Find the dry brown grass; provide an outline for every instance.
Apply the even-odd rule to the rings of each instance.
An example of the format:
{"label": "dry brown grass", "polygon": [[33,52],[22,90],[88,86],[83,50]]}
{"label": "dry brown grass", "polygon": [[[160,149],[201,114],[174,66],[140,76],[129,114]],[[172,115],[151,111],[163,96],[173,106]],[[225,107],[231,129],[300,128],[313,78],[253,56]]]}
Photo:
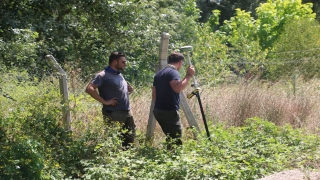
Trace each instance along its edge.
{"label": "dry brown grass", "polygon": [[[295,97],[292,92],[292,89],[288,83],[280,82],[271,86],[254,81],[256,82],[227,85],[223,85],[216,87],[206,88],[202,88],[201,93],[202,102],[206,109],[206,116],[213,124],[217,122],[223,122],[228,125],[233,126],[241,126],[247,118],[258,117],[272,122],[279,126],[289,124],[296,128],[306,128],[315,132],[319,132],[319,105],[318,100],[320,97],[320,88],[316,85],[320,82],[315,81],[304,83],[300,82]],[[191,99],[188,104],[197,104],[196,99]],[[199,114],[200,112],[197,107],[194,114]],[[192,88],[188,91],[188,92],[192,92]]]}

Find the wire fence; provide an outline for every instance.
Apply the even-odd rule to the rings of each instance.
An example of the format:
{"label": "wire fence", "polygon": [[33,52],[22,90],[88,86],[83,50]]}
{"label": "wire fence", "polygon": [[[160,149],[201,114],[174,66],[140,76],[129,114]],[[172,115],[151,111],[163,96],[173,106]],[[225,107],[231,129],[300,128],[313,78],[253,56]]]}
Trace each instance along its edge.
{"label": "wire fence", "polygon": [[[24,101],[28,101],[27,95],[29,91],[46,91],[51,92],[47,88],[50,86],[58,94],[60,91],[59,79],[62,74],[51,68],[41,70],[42,75],[40,79],[27,73],[28,69],[24,71],[11,71],[5,72],[5,75],[0,78],[1,82],[0,90],[1,96],[1,110],[3,114],[7,114]],[[85,88],[97,72],[93,72],[90,75],[84,76],[79,66],[66,64],[61,67],[67,72],[67,82],[69,95],[68,104],[72,119],[71,126],[73,131],[77,129],[77,134],[82,132],[79,130],[88,128],[93,121],[100,120],[102,119],[101,112],[101,104],[85,93]],[[130,97],[132,109],[138,128],[145,131],[148,124],[148,119],[151,100],[151,87],[137,86],[134,93]],[[253,65],[262,64],[266,66],[273,65],[278,65],[297,64],[296,70],[300,70],[299,65],[304,64],[316,64],[320,62],[319,53],[311,56],[292,59],[284,57],[284,58],[258,62],[251,62],[244,59],[241,62],[245,64],[253,66]],[[211,106],[209,97],[210,91],[201,90],[200,93],[204,100],[205,111],[212,121],[220,118],[217,116],[219,116]],[[201,114],[198,109],[196,99],[187,100],[199,124],[202,124],[201,119]],[[65,102],[62,101],[62,95],[55,95],[56,101],[52,103],[60,109],[64,107]],[[273,54],[289,54],[296,53],[301,54],[307,50],[302,51],[296,51],[278,52]],[[33,89],[30,87],[35,87],[39,85],[40,82],[46,82],[45,89]],[[314,65],[308,67],[310,72],[318,73],[318,66]],[[234,74],[233,76],[225,79],[225,82],[234,82]],[[196,75],[199,81],[209,79],[196,74]],[[188,87],[184,93],[186,95],[192,91],[192,87]],[[16,90],[17,87],[25,87],[24,91]],[[232,65],[237,66],[240,62],[231,62]],[[188,127],[187,121],[184,119],[184,126]],[[314,51],[319,50],[320,48],[310,49],[310,51]],[[221,64],[221,66],[225,66],[230,65],[230,61],[228,64]],[[157,125],[155,131],[161,131]],[[210,76],[210,71],[205,75]],[[186,118],[182,113],[182,119]],[[46,95],[42,92],[37,94]],[[290,86],[294,86],[292,82]],[[199,84],[206,84],[200,82]],[[154,69],[151,70],[155,73]],[[35,95],[38,93],[32,93]]]}

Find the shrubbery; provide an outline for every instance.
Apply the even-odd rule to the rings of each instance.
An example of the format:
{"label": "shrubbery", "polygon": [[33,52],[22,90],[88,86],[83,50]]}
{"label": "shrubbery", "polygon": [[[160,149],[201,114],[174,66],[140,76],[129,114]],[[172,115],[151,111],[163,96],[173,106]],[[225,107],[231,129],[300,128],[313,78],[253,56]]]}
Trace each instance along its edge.
{"label": "shrubbery", "polygon": [[[89,1],[74,2],[67,4],[48,1],[43,5],[47,11],[42,11],[43,7],[37,7],[36,2],[24,0],[25,6],[15,6],[21,1],[3,2],[8,11],[7,15],[16,16],[3,24],[7,29],[0,29],[0,34],[4,35],[0,40],[0,166],[0,179],[174,179],[256,179],[271,172],[291,168],[315,168],[320,158],[319,136],[308,134],[305,130],[292,128],[306,128],[311,115],[314,124],[318,124],[314,111],[317,108],[309,95],[298,96],[296,84],[300,74],[306,79],[318,77],[319,25],[314,19],[315,15],[311,10],[311,4],[303,4],[298,0],[293,3],[286,1],[268,1],[258,8],[256,20],[249,13],[238,9],[236,15],[217,28],[220,13],[216,10],[208,23],[200,23],[196,21],[200,12],[194,0],[176,1],[141,1],[141,3],[125,3],[113,1],[100,1],[96,3]],[[169,51],[176,51],[183,45],[193,45],[192,61],[196,68],[197,78],[202,86],[208,87],[207,92],[218,88],[222,84],[236,84],[244,79],[245,84],[249,84],[254,76],[274,81],[284,77],[291,78],[294,97],[284,98],[269,91],[265,93],[250,87],[244,89],[234,88],[228,97],[220,97],[220,105],[214,104],[227,116],[223,116],[212,105],[218,98],[205,96],[206,110],[213,111],[208,118],[212,142],[206,138],[203,131],[196,141],[188,136],[192,132],[186,131],[184,146],[172,151],[166,151],[160,139],[153,145],[145,144],[144,129],[149,106],[142,106],[151,98],[149,86],[158,62],[159,35],[167,31],[170,35]],[[107,65],[107,55],[114,50],[123,50],[128,56],[128,66],[123,73],[127,80],[137,87],[131,98],[135,100],[132,104],[137,117],[138,137],[134,148],[127,151],[121,150],[116,128],[106,128],[100,116],[100,104],[83,93],[86,78]],[[69,73],[70,108],[73,118],[71,131],[63,130],[57,75],[53,74],[43,56],[52,53]],[[275,82],[267,82],[268,90]],[[228,94],[225,89],[221,88],[222,94]],[[319,132],[314,125],[313,132]],[[39,11],[41,16],[34,16]],[[51,9],[53,6],[60,10]]]}
{"label": "shrubbery", "polygon": [[[12,100],[4,97],[0,98],[2,103],[0,121],[0,179],[73,179],[77,178],[86,179],[205,179],[213,178],[222,179],[256,179],[272,172],[290,168],[315,168],[320,157],[319,144],[320,136],[308,134],[301,130],[293,128],[289,125],[281,127],[258,118],[247,119],[242,125],[237,127],[227,126],[221,122],[214,124],[209,118],[209,127],[212,141],[208,140],[203,131],[197,140],[184,137],[184,145],[172,151],[167,151],[164,144],[159,141],[152,146],[145,143],[144,131],[139,129],[138,138],[133,149],[126,151],[121,150],[121,142],[117,137],[117,128],[106,128],[103,123],[102,118],[86,119],[90,116],[78,115],[81,113],[86,114],[89,110],[85,103],[79,103],[73,111],[77,111],[78,117],[72,125],[73,131],[69,132],[62,129],[59,96],[55,87],[57,82],[53,79],[48,78],[36,86],[28,81],[16,86],[16,90],[6,88],[10,84],[3,84],[8,94],[15,92],[14,97],[18,102],[12,104]],[[78,125],[82,121],[90,122],[85,126]],[[17,76],[9,76],[13,79]],[[191,133],[186,130],[186,134]]]}

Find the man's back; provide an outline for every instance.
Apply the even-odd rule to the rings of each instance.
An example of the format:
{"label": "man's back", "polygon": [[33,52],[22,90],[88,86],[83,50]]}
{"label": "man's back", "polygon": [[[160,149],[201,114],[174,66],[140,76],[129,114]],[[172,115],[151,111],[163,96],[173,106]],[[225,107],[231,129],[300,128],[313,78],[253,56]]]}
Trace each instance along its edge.
{"label": "man's back", "polygon": [[153,86],[155,86],[156,90],[156,96],[157,98],[155,102],[155,108],[162,110],[178,110],[180,101],[179,93],[174,92],[171,86],[170,85],[170,81],[175,80],[179,80],[180,78],[178,71],[173,68],[169,67],[166,67],[160,71],[155,75],[154,80]]}

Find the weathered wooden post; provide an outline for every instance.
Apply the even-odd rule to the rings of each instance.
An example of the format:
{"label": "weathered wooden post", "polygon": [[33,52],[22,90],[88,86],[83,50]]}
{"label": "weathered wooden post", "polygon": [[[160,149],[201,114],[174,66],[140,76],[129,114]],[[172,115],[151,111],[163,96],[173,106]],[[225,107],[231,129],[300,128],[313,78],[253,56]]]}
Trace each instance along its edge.
{"label": "weathered wooden post", "polygon": [[[168,47],[170,34],[164,32],[161,36],[160,46],[159,57],[159,64],[157,68],[156,69],[156,73],[162,69],[167,66]],[[187,102],[185,95],[182,93],[180,93],[180,103],[182,107],[184,113],[190,126],[195,128],[199,131],[201,130],[200,129],[195,119]],[[148,122],[146,136],[147,141],[151,141],[152,139],[156,124],[156,120],[153,114],[154,105],[154,101],[152,100],[150,107],[149,117]],[[195,132],[194,134],[195,138],[197,135]]]}
{"label": "weathered wooden post", "polygon": [[51,55],[47,55],[46,58],[47,59],[49,60],[49,64],[59,72],[60,74],[59,82],[60,86],[60,93],[62,96],[62,107],[63,123],[64,129],[70,131],[71,129],[70,123],[71,121],[71,116],[69,106],[68,92],[67,79],[67,75],[66,73],[60,66],[57,62],[55,58]]}
{"label": "weathered wooden post", "polygon": [[[196,130],[200,132],[200,129],[197,122],[194,117],[192,112],[187,102],[185,95],[182,93],[180,93],[180,104],[182,108],[186,118],[190,127],[192,127],[196,128]],[[194,134],[194,135],[196,139],[197,135],[195,131]]]}

